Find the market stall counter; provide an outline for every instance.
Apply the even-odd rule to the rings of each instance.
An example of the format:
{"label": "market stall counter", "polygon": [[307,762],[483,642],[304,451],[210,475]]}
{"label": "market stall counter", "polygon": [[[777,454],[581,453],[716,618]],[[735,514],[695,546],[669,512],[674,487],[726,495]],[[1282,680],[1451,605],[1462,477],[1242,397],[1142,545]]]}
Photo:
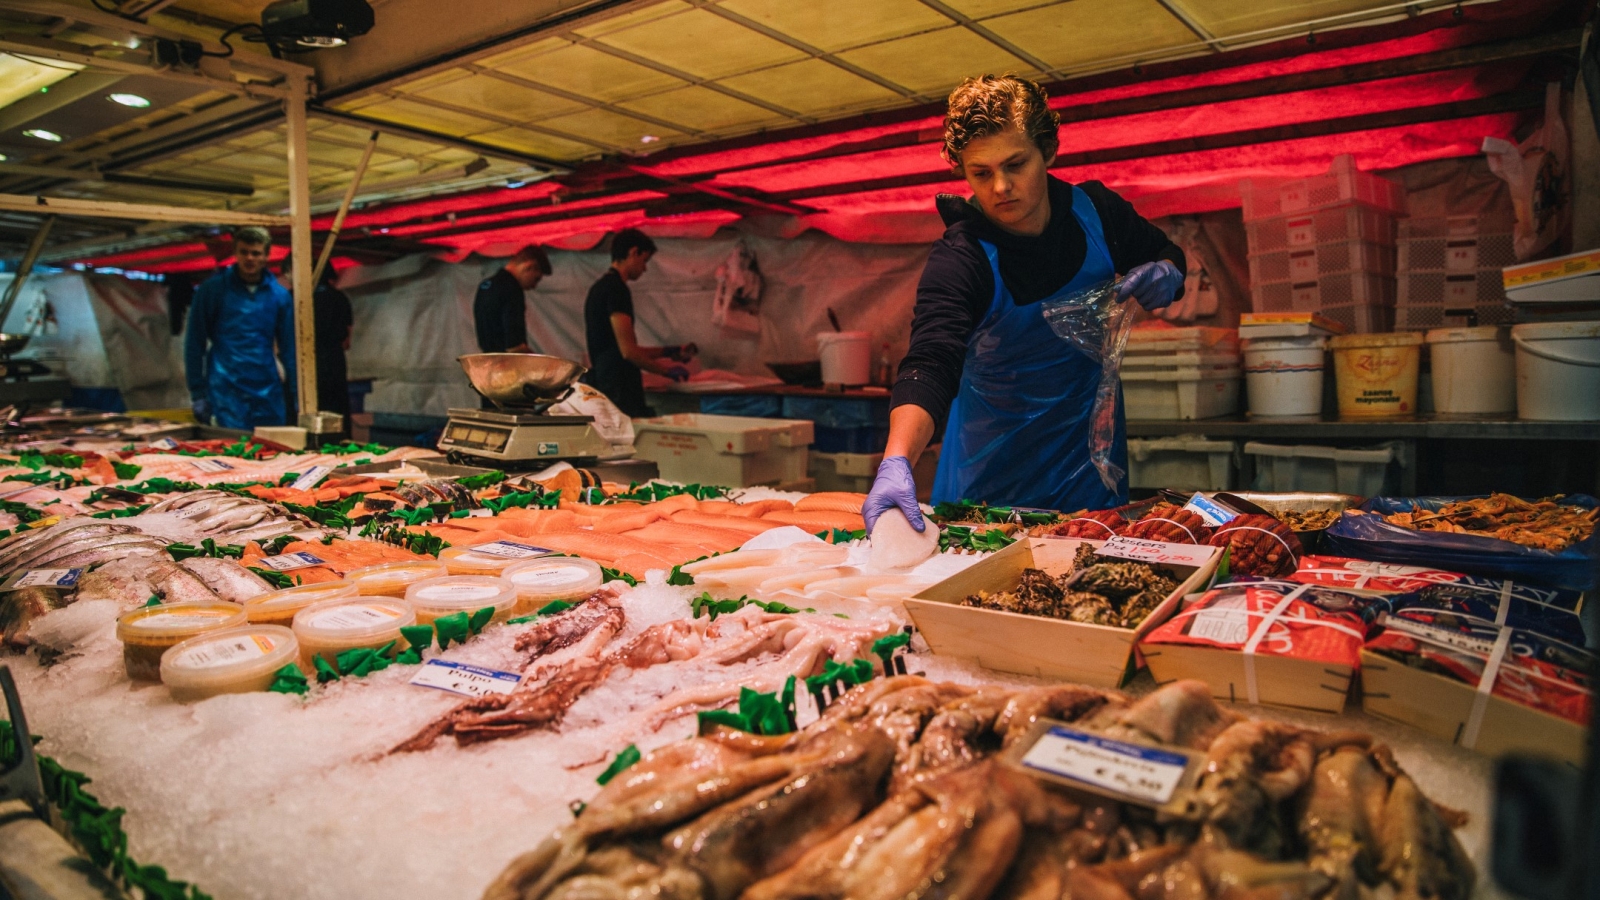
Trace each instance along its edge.
{"label": "market stall counter", "polygon": [[[1138,896],[1142,884],[1188,881],[1204,897],[1240,883],[1309,895],[1375,889],[1445,898],[1494,895],[1486,874],[1491,753],[1518,747],[1574,759],[1590,713],[1587,638],[1574,611],[1590,584],[1571,583],[1558,561],[1594,555],[1592,499],[1374,499],[1300,510],[1294,498],[1215,493],[1096,511],[1015,510],[972,500],[926,508],[929,534],[901,522],[864,534],[861,495],[661,482],[597,484],[572,467],[536,475],[446,470],[415,449],[343,443],[296,454],[247,439],[161,445],[79,436],[0,450],[0,629],[37,744],[50,801],[95,869],[150,897],[389,896],[555,898],[593,889],[687,897],[855,897],[884,878],[959,882],[963,896]],[[1399,674],[1460,696],[1458,731],[1380,703],[1408,697]],[[1448,547],[1476,541],[1519,565],[1473,574],[1445,565]],[[1371,527],[1400,530],[1404,561],[1363,550]],[[1382,693],[1361,691],[1369,670],[1390,679]]]}

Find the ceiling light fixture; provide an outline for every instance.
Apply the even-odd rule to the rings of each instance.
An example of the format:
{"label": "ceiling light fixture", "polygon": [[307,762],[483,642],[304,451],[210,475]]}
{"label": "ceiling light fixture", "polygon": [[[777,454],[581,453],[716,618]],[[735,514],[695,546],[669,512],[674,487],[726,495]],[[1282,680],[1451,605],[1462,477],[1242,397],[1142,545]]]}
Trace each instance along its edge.
{"label": "ceiling light fixture", "polygon": [[646,134],[640,137],[640,142],[646,144],[654,143],[660,140],[658,136]]}
{"label": "ceiling light fixture", "polygon": [[113,93],[108,95],[107,99],[122,106],[133,108],[146,108],[151,105],[151,101],[144,97],[136,94],[128,93]]}
{"label": "ceiling light fixture", "polygon": [[8,157],[5,153],[0,153],[0,162],[4,162],[8,161]]}
{"label": "ceiling light fixture", "polygon": [[261,29],[266,41],[277,46],[286,45],[290,48],[320,49],[344,46],[353,37],[365,34],[374,26],[374,12],[367,0],[277,0],[265,7],[261,14]]}
{"label": "ceiling light fixture", "polygon": [[61,135],[47,130],[36,128],[24,130],[23,135],[50,142],[61,142],[63,139]]}

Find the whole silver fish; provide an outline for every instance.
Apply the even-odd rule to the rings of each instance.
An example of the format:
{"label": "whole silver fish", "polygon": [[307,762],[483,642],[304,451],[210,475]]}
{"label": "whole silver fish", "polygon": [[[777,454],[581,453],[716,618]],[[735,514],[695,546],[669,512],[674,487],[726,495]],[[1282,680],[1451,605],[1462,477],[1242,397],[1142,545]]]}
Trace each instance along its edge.
{"label": "whole silver fish", "polygon": [[107,533],[133,529],[133,526],[87,517],[78,517],[61,522],[46,528],[32,530],[10,537],[0,549],[0,565],[47,542],[57,541],[71,532],[86,528],[95,528]]}
{"label": "whole silver fish", "polygon": [[226,601],[243,604],[247,600],[269,592],[273,589],[268,583],[234,560],[199,557],[182,560],[179,565],[196,576],[218,597]]}
{"label": "whole silver fish", "polygon": [[192,572],[180,566],[174,566],[171,570],[167,570],[152,584],[166,603],[187,602],[217,602],[220,598],[203,581]]}
{"label": "whole silver fish", "polygon": [[143,548],[152,552],[162,552],[165,548],[165,543],[141,534],[116,535],[100,539],[92,538],[85,541],[79,541],[51,551],[32,560],[25,568],[62,568],[106,563]]}
{"label": "whole silver fish", "polygon": [[66,557],[62,557],[51,561],[50,566],[58,568],[88,568],[101,565],[131,556],[155,556],[164,554],[164,545],[158,542],[148,542],[105,548],[92,548],[78,552]]}
{"label": "whole silver fish", "polygon": [[94,525],[72,528],[49,536],[24,548],[7,558],[0,559],[0,572],[6,573],[27,567],[39,559],[59,552],[61,548],[75,544],[88,543],[130,535],[142,534],[130,526],[101,522]]}
{"label": "whole silver fish", "polygon": [[236,496],[227,492],[216,490],[203,490],[176,494],[152,505],[146,512],[172,512],[198,503],[211,502],[221,499],[231,498]]}
{"label": "whole silver fish", "polygon": [[34,586],[0,594],[0,633],[7,644],[20,648],[28,646],[32,642],[27,633],[31,622],[54,610],[62,608],[71,602],[66,592],[58,588]]}

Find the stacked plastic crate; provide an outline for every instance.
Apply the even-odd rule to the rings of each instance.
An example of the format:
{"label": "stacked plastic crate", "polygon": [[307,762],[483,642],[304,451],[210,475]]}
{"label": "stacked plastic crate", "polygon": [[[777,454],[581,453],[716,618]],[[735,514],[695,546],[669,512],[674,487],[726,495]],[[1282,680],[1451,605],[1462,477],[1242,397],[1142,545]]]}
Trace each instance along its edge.
{"label": "stacked plastic crate", "polygon": [[1396,298],[1396,217],[1404,212],[1405,190],[1397,183],[1357,170],[1350,156],[1336,157],[1328,174],[1287,182],[1264,183],[1247,180],[1241,184],[1251,275],[1252,305],[1256,312],[1316,312],[1357,332],[1383,332],[1391,329]]}
{"label": "stacked plastic crate", "polygon": [[1502,214],[1406,219],[1399,221],[1397,329],[1410,330],[1479,325],[1510,325],[1514,311],[1507,305],[1501,268],[1515,264],[1513,245],[1513,220],[1509,211]]}

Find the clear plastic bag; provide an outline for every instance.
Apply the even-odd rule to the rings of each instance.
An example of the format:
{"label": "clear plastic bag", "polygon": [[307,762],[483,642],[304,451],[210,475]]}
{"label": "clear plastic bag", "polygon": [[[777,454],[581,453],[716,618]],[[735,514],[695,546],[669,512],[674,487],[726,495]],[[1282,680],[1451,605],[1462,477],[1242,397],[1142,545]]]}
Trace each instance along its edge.
{"label": "clear plastic bag", "polygon": [[1126,472],[1111,459],[1115,438],[1115,422],[1120,364],[1135,316],[1130,306],[1117,295],[1122,278],[1115,278],[1043,303],[1043,316],[1054,333],[1102,367],[1093,408],[1089,445],[1091,460],[1107,489],[1115,491]]}

